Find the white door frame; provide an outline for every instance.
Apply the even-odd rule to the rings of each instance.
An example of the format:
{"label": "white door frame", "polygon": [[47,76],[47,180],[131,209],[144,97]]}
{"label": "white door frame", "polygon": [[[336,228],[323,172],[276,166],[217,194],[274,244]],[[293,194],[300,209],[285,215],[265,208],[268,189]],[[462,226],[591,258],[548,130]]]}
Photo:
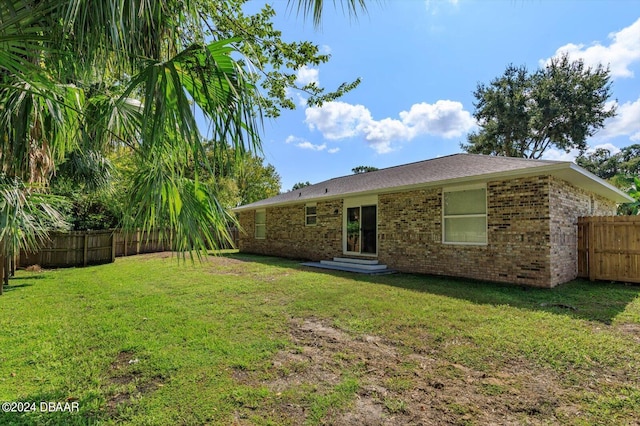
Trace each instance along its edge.
{"label": "white door frame", "polygon": [[[368,256],[377,257],[378,247],[378,195],[370,195],[368,196],[345,198],[343,204],[343,219],[342,234],[343,254],[348,255]],[[362,253],[361,249],[357,252],[353,252],[347,251],[348,247],[347,242],[347,226],[348,218],[347,213],[349,208],[362,207],[366,207],[369,206],[376,206],[376,223],[375,227],[376,237],[376,253]],[[363,239],[361,235],[359,239]]]}

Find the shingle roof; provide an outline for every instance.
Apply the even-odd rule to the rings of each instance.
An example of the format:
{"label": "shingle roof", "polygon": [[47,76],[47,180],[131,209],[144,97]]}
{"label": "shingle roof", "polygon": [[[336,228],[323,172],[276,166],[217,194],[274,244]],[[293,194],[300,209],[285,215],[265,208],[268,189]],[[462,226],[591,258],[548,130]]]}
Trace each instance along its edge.
{"label": "shingle roof", "polygon": [[[616,201],[621,203],[620,192],[610,185],[580,168],[573,163],[567,162],[469,154],[454,154],[446,156],[387,168],[360,174],[356,174],[335,178],[236,208],[238,211],[270,206],[334,198],[349,195],[379,192],[394,189],[409,189],[416,186],[427,186],[439,183],[449,183],[479,180],[497,175],[526,175],[540,173],[555,174],[551,172],[572,170],[576,173],[587,177],[596,183],[605,186],[603,195],[613,199],[618,194]],[[613,194],[607,194],[613,190]]]}

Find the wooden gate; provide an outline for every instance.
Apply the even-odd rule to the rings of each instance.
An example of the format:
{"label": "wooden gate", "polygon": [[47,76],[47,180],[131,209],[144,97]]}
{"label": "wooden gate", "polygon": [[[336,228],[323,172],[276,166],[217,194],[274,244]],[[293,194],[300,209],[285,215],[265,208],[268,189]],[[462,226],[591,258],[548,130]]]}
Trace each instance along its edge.
{"label": "wooden gate", "polygon": [[578,219],[578,276],[595,280],[607,280],[640,283],[640,216],[607,216],[603,217],[582,217]]}

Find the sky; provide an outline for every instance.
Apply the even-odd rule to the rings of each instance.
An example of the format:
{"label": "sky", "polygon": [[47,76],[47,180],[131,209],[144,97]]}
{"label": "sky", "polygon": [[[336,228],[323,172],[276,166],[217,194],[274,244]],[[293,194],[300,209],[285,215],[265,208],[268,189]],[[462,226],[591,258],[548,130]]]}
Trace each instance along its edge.
{"label": "sky", "polygon": [[[473,92],[479,83],[487,83],[502,75],[509,63],[534,70],[545,64],[549,59],[566,51],[572,59],[582,58],[588,65],[607,64],[611,70],[613,102],[617,103],[617,116],[607,121],[604,128],[588,140],[590,148],[605,147],[615,152],[620,148],[640,142],[640,0],[397,0],[367,1],[368,11],[354,19],[327,0],[321,28],[314,27],[311,18],[300,16],[283,0],[269,1],[277,13],[273,23],[287,41],[311,40],[332,56],[328,63],[298,70],[299,83],[317,81],[320,86],[332,90],[342,83],[361,78],[363,83],[337,101],[326,103],[319,109],[305,106],[303,93],[291,93],[299,106],[295,111],[284,111],[277,119],[265,119],[262,140],[265,162],[274,165],[281,178],[283,193],[299,182],[316,183],[339,176],[349,175],[355,166],[389,167],[461,152],[460,143],[466,141],[466,134],[477,129],[474,117]],[[578,153],[550,150],[542,158],[572,161]],[[249,7],[257,7],[265,1],[257,0],[249,3]]]}

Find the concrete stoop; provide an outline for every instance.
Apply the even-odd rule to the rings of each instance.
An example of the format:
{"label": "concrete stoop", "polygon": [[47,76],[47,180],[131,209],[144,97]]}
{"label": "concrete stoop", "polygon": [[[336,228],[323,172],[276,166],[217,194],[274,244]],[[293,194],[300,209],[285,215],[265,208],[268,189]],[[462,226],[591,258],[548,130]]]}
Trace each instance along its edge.
{"label": "concrete stoop", "polygon": [[387,265],[379,264],[378,260],[372,260],[349,258],[333,258],[333,260],[323,260],[319,262],[305,262],[301,265],[320,268],[358,273],[371,275],[388,274],[395,273],[395,271],[388,269]]}

